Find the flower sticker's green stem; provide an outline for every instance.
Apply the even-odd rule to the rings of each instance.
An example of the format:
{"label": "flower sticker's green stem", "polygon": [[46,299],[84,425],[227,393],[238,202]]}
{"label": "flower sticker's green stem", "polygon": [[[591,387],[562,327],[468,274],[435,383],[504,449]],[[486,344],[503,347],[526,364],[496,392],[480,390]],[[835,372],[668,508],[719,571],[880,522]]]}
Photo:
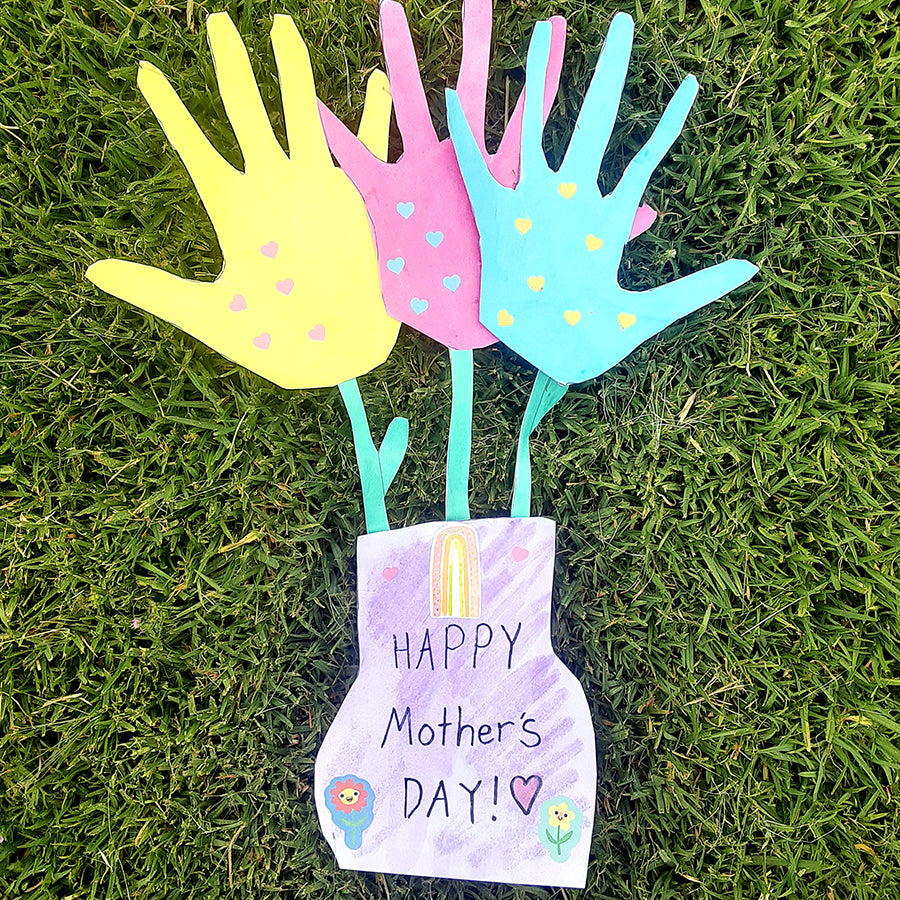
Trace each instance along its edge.
{"label": "flower sticker's green stem", "polygon": [[556,852],[559,857],[563,857],[563,845],[573,837],[573,832],[567,831],[563,836],[562,831],[562,827],[558,825],[556,828],[556,835],[554,836],[548,828],[545,833],[548,841],[556,847]]}
{"label": "flower sticker's green stem", "polygon": [[325,804],[331,814],[332,820],[343,832],[346,846],[353,850],[357,850],[362,846],[363,832],[373,823],[375,795],[369,783],[365,780],[353,775],[334,777],[324,791]]}

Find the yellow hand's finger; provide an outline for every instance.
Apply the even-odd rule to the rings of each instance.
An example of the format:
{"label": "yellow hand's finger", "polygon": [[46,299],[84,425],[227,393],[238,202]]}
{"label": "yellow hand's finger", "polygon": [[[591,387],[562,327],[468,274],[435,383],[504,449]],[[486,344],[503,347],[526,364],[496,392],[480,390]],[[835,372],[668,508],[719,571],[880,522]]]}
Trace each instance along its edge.
{"label": "yellow hand's finger", "polygon": [[108,259],[94,263],[87,269],[86,276],[92,283],[113,296],[126,301],[183,328],[202,340],[207,340],[197,329],[208,318],[212,284],[185,279],[157,268],[116,259]]}
{"label": "yellow hand's finger", "polygon": [[[311,268],[295,281],[291,277],[268,285],[255,276],[256,265],[236,268],[213,283],[186,280],[155,268],[117,260],[105,260],[91,265],[86,276],[101,289],[171,322],[231,360],[288,389],[335,385],[364,373],[383,362],[393,346],[400,324],[386,315],[381,299],[373,248],[363,255],[338,248],[332,259],[336,267]],[[362,212],[361,226],[370,242],[367,220]],[[325,258],[328,252],[316,246],[314,258]]]}
{"label": "yellow hand's finger", "polygon": [[214,148],[183,104],[163,73],[155,66],[147,62],[141,62],[138,73],[138,86],[153,111],[168,139],[183,161],[208,211],[212,214],[210,202],[221,196],[225,185],[229,178],[239,174]]}
{"label": "yellow hand's finger", "polygon": [[265,166],[275,157],[284,158],[284,154],[274,134],[267,114],[262,102],[246,49],[227,12],[211,14],[207,20],[207,34],[214,61],[221,96],[226,112],[244,156],[245,168],[257,165]]}
{"label": "yellow hand's finger", "polygon": [[386,162],[387,156],[392,100],[388,78],[384,72],[376,69],[370,75],[367,82],[366,94],[363,112],[358,132],[358,139],[379,159]]}
{"label": "yellow hand's finger", "polygon": [[314,82],[307,48],[289,15],[275,15],[271,34],[272,44],[278,70],[288,143],[292,160],[297,161],[302,159],[312,166],[331,165],[331,160],[318,112]]}

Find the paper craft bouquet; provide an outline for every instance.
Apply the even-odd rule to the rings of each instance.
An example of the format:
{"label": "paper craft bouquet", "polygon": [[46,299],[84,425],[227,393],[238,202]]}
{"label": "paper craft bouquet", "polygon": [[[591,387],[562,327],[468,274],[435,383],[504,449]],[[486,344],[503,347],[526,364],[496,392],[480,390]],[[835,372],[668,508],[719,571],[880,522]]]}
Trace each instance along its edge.
{"label": "paper craft bouquet", "polygon": [[[222,99],[244,156],[244,171],[235,170],[215,151],[158,69],[142,63],[137,82],[194,181],[222,244],[224,268],[214,283],[194,282],[127,261],[98,261],[86,273],[100,288],[173,322],[232,359],[286,388],[338,386],[350,415],[369,531],[358,540],[360,670],[321,747],[315,765],[315,800],[322,829],[342,868],[569,887],[584,887],[596,802],[595,740],[587,703],[579,683],[552,651],[549,625],[556,524],[530,515],[529,436],[570,385],[599,375],[660,329],[750,279],[757,267],[736,259],[645,292],[627,291],[616,280],[625,244],[652,224],[654,213],[640,203],[651,175],[681,131],[698,86],[690,76],[681,84],[651,136],[607,197],[597,189],[598,172],[615,120],[630,55],[634,23],[626,14],[614,17],[561,169],[552,171],[542,152],[542,135],[561,69],[565,26],[560,18],[536,25],[528,53],[525,88],[496,155],[487,154],[483,137],[491,22],[491,0],[468,0],[463,17],[464,51],[456,90],[446,92],[451,139],[438,142],[429,113],[403,8],[390,0],[381,5],[381,28],[389,76],[371,75],[359,134],[355,137],[316,99],[307,51],[289,16],[276,16],[272,32],[290,150],[286,154],[273,134],[240,39],[226,13],[210,15],[207,27]],[[452,355],[453,399],[448,447],[446,520],[390,531],[384,497],[406,453],[408,422],[393,419],[379,449],[372,440],[355,378],[386,359],[402,322],[442,342]],[[471,519],[467,497],[472,411],[472,351],[501,339],[538,369],[519,435],[511,518]],[[385,161],[392,96],[403,141],[402,157]]]}

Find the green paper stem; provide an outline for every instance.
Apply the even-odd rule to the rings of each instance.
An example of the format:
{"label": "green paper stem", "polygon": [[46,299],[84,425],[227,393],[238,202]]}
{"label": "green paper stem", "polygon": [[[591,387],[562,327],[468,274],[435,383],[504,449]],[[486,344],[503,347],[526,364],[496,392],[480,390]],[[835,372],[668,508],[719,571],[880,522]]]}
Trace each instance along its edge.
{"label": "green paper stem", "polygon": [[568,386],[556,381],[542,371],[538,370],[523,420],[519,436],[514,479],[511,517],[530,517],[531,495],[531,472],[529,439],[539,423],[567,391]]}
{"label": "green paper stem", "polygon": [[338,384],[339,389],[350,419],[362,488],[367,533],[389,530],[385,501],[385,495],[397,472],[407,449],[409,425],[407,419],[395,417],[388,426],[380,450],[375,448],[356,378]]}
{"label": "green paper stem", "polygon": [[450,350],[452,389],[451,412],[447,461],[445,519],[449,521],[468,520],[470,516],[468,497],[468,487],[471,453],[473,406],[473,350]]}

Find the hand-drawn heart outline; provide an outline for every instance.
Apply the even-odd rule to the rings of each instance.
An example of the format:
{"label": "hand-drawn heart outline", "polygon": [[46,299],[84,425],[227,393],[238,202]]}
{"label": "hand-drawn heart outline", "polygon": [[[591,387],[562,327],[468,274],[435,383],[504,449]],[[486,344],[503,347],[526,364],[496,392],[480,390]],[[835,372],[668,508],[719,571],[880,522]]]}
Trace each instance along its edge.
{"label": "hand-drawn heart outline", "polygon": [[526,816],[530,814],[543,783],[541,776],[534,774],[526,778],[518,775],[513,777],[510,782],[510,792],[516,804]]}

